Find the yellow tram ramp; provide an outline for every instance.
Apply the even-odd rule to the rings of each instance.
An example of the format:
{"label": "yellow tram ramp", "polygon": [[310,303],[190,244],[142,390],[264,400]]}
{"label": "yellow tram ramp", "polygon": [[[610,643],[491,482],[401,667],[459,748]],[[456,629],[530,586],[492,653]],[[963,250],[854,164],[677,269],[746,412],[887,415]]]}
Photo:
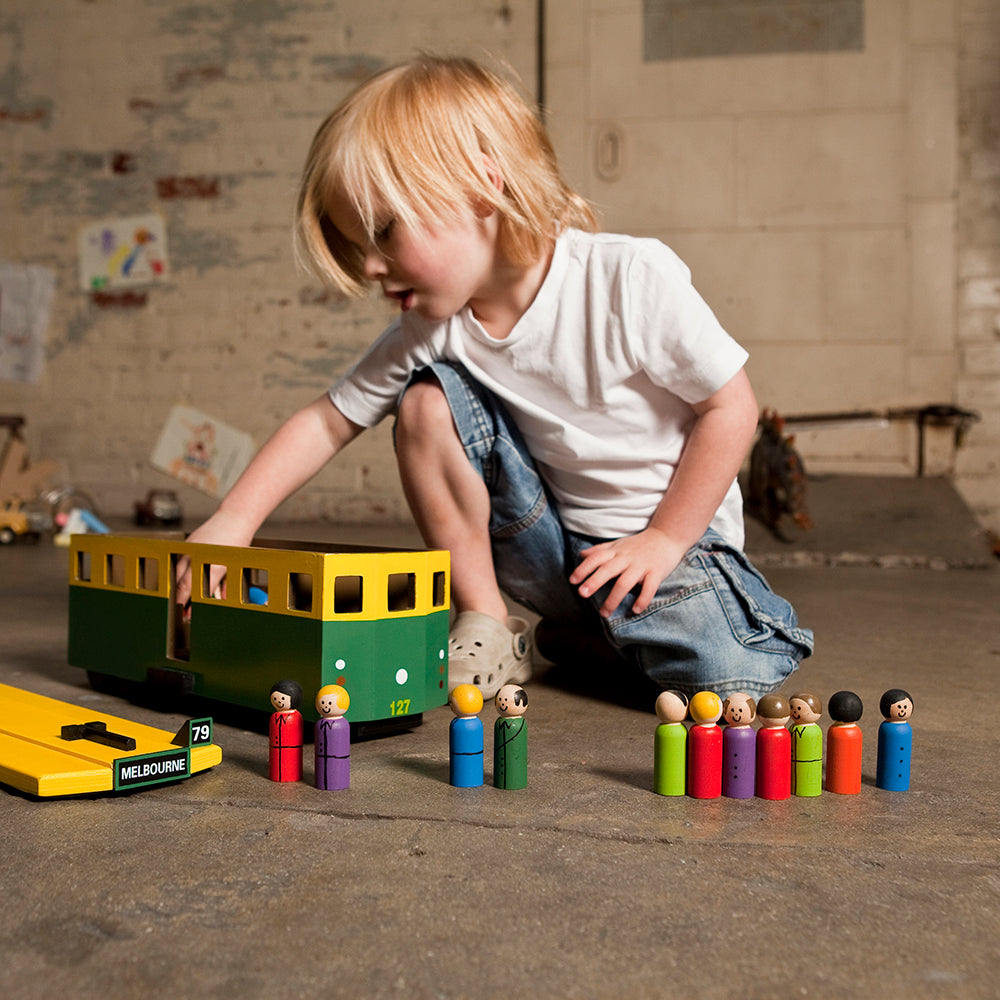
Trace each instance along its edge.
{"label": "yellow tram ramp", "polygon": [[[0,684],[0,782],[39,797],[105,792],[144,787],[184,778],[221,763],[222,750],[211,741],[211,719],[186,722],[176,734],[6,685]],[[114,746],[100,742],[102,729]]]}

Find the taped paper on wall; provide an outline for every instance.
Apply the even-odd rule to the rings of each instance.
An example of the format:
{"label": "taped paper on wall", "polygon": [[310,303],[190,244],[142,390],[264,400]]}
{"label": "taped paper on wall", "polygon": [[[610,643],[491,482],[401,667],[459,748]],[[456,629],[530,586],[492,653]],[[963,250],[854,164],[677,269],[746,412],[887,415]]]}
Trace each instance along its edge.
{"label": "taped paper on wall", "polygon": [[220,497],[226,494],[249,463],[255,451],[253,439],[249,434],[237,430],[193,408],[179,405],[173,408],[151,457],[154,466],[180,481],[214,497]]}
{"label": "taped paper on wall", "polygon": [[55,271],[47,267],[28,265],[13,261],[0,261],[0,379],[33,383],[39,381],[44,365],[44,342],[49,320],[55,284]]}

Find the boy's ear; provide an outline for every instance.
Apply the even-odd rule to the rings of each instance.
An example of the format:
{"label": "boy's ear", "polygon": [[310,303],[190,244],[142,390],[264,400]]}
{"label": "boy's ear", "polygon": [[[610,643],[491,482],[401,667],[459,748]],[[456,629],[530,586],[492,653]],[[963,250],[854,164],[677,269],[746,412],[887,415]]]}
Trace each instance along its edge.
{"label": "boy's ear", "polygon": [[491,157],[483,152],[483,160],[487,175],[498,192],[503,192],[505,185],[504,177],[501,170]]}
{"label": "boy's ear", "polygon": [[[501,195],[505,187],[505,183],[502,172],[496,163],[487,154],[483,153],[483,161],[486,172],[491,184]],[[476,199],[474,205],[477,216],[485,219],[495,211],[495,206],[485,199]]]}

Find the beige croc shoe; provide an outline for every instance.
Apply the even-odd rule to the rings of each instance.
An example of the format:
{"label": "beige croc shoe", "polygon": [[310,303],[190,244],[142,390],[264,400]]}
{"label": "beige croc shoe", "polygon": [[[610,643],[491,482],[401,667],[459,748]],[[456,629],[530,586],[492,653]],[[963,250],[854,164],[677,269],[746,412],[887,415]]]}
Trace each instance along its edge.
{"label": "beige croc shoe", "polygon": [[499,688],[508,683],[523,683],[531,677],[531,647],[529,626],[525,620],[515,616],[508,617],[506,625],[483,613],[471,611],[459,614],[451,627],[449,639],[449,691],[460,684],[473,684],[480,689],[485,700],[494,697]]}

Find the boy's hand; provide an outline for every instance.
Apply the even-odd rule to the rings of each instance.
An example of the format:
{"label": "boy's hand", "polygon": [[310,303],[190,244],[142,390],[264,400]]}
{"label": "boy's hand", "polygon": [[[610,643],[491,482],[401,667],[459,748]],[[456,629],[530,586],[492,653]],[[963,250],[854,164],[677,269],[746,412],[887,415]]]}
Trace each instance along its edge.
{"label": "boy's hand", "polygon": [[588,598],[610,580],[618,578],[600,610],[602,617],[609,617],[631,590],[640,585],[640,591],[632,606],[632,612],[638,614],[647,609],[661,583],[679,565],[687,549],[680,545],[659,529],[650,527],[636,534],[596,545],[582,551],[583,559],[568,579],[570,583],[577,586],[581,597]]}
{"label": "boy's hand", "polygon": [[[211,544],[241,546],[249,545],[252,540],[252,531],[248,537],[245,527],[230,520],[223,511],[219,510],[188,537],[186,541]],[[185,606],[189,603],[192,589],[192,581],[190,560],[185,557],[178,562],[176,586],[174,599],[178,603]],[[210,592],[224,594],[225,583],[223,567],[212,567],[212,577],[209,582]]]}

